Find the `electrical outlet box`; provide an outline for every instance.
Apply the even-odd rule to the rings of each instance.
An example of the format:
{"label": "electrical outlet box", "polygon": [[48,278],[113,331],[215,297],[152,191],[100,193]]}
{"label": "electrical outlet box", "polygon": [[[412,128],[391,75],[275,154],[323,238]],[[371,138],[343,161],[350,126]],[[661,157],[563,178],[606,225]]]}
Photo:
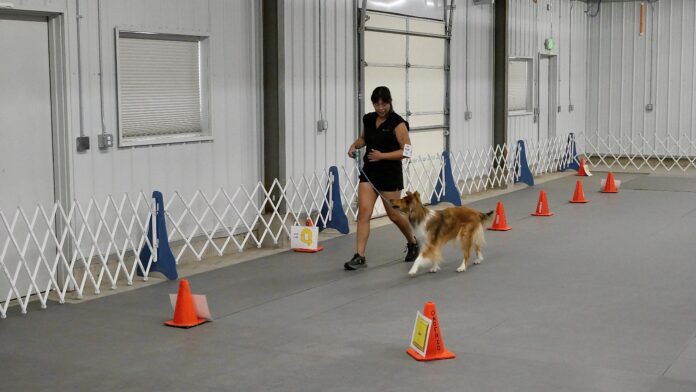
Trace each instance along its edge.
{"label": "electrical outlet box", "polygon": [[551,37],[549,38],[547,38],[544,42],[544,46],[547,51],[552,51],[555,47],[555,40]]}
{"label": "electrical outlet box", "polygon": [[653,111],[654,107],[653,108],[653,104],[647,104],[646,107],[646,111],[650,112]]}
{"label": "electrical outlet box", "polygon": [[76,138],[76,147],[78,152],[82,152],[90,149],[90,140],[88,136],[81,136]]}
{"label": "electrical outlet box", "polygon": [[470,111],[466,111],[464,116],[467,121],[472,119],[472,112]]}
{"label": "electrical outlet box", "polygon": [[317,123],[317,128],[319,132],[323,132],[328,130],[328,121],[326,120],[319,120]]}
{"label": "electrical outlet box", "polygon": [[571,112],[575,111],[574,110],[574,105],[570,104],[568,107],[568,111]]}
{"label": "electrical outlet box", "polygon": [[562,112],[562,107],[560,104],[557,108],[557,112],[560,113]]}
{"label": "electrical outlet box", "polygon": [[113,135],[111,134],[101,134],[99,135],[98,136],[98,146],[100,149],[104,149],[108,148],[113,147]]}

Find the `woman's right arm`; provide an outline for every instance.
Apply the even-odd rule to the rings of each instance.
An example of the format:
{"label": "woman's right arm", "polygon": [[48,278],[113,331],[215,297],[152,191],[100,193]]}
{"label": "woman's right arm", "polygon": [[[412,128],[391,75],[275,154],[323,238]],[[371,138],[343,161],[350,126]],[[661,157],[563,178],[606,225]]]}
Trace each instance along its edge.
{"label": "woman's right arm", "polygon": [[352,145],[349,147],[348,154],[349,157],[353,158],[353,154],[356,149],[359,149],[364,147],[365,146],[364,135],[359,136]]}

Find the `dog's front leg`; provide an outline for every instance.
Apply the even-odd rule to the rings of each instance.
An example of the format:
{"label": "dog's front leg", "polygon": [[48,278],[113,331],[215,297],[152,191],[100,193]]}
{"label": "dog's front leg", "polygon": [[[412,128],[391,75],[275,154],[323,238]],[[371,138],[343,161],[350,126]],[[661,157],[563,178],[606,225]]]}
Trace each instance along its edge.
{"label": "dog's front leg", "polygon": [[411,276],[415,276],[417,274],[419,267],[423,264],[427,263],[427,260],[423,258],[422,252],[414,262],[413,267],[409,270],[408,274]]}
{"label": "dog's front leg", "polygon": [[467,240],[467,242],[464,242],[463,251],[463,259],[461,265],[455,270],[458,272],[465,272],[467,267],[466,264],[469,258],[470,254],[470,245]]}

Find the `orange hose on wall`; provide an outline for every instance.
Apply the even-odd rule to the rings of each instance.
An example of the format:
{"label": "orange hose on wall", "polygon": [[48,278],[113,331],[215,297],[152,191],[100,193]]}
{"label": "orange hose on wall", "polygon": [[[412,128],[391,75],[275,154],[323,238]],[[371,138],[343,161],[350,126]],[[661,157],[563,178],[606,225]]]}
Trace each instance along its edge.
{"label": "orange hose on wall", "polygon": [[645,8],[645,3],[641,3],[640,6],[640,14],[639,31],[639,35],[642,36],[645,34],[645,12],[646,6]]}

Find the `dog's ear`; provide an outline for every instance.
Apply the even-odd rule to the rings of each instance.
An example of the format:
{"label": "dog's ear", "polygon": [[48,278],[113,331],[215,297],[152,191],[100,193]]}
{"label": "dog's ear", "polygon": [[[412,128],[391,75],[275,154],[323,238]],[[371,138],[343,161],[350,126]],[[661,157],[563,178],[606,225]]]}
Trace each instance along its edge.
{"label": "dog's ear", "polygon": [[416,191],[413,195],[418,201],[422,200],[420,199],[420,195],[418,191]]}
{"label": "dog's ear", "polygon": [[412,192],[408,191],[406,191],[406,196],[412,196]]}

